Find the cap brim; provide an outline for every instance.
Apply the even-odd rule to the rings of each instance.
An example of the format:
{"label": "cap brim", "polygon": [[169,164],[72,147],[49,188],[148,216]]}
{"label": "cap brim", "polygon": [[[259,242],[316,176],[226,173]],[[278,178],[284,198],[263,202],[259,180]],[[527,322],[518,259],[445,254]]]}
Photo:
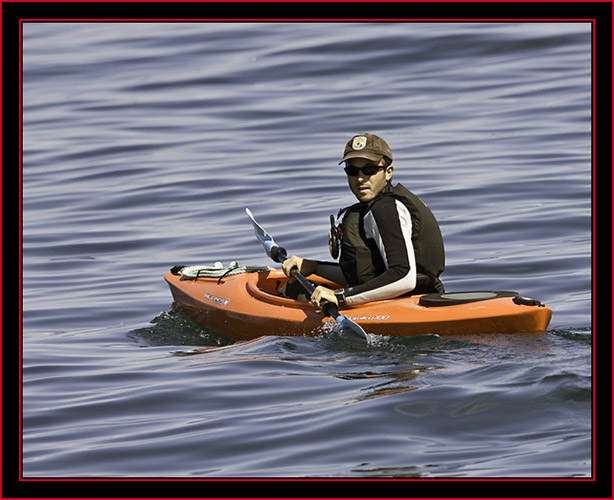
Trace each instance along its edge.
{"label": "cap brim", "polygon": [[383,157],[383,155],[361,151],[352,151],[343,157],[343,159],[338,163],[340,164],[350,159],[358,158],[362,158],[377,162],[379,162]]}

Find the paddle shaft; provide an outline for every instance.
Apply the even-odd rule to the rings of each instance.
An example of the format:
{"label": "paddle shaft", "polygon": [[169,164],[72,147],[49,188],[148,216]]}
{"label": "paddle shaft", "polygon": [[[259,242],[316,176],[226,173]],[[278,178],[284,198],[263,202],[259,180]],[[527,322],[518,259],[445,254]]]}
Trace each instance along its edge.
{"label": "paddle shaft", "polygon": [[[315,292],[315,286],[303,275],[297,270],[293,268],[290,273],[290,276],[296,278],[310,296]],[[336,319],[340,316],[337,305],[331,302],[326,302],[322,307],[322,313],[326,316]],[[281,263],[288,259],[284,249],[280,247],[274,247],[272,250],[272,257],[275,256],[274,260]]]}

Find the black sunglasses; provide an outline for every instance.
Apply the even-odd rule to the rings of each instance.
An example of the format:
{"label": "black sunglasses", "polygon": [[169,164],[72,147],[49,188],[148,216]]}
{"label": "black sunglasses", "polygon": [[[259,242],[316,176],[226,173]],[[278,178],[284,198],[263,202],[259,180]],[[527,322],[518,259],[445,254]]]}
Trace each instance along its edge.
{"label": "black sunglasses", "polygon": [[372,165],[368,165],[361,168],[356,167],[351,165],[347,165],[344,170],[347,175],[352,177],[357,176],[360,171],[363,176],[371,176],[387,167],[373,164]]}

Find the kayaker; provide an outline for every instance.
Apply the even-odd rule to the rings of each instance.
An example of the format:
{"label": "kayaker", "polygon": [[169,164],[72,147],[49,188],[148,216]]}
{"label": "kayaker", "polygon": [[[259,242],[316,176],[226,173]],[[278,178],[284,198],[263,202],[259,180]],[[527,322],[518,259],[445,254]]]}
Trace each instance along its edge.
{"label": "kayaker", "polygon": [[336,225],[331,215],[331,254],[337,259],[337,238],[340,242],[339,263],[310,260],[294,255],[281,264],[284,273],[289,276],[290,270],[296,267],[305,276],[316,274],[344,286],[336,290],[318,285],[310,300],[318,309],[326,302],[333,302],[340,307],[397,297],[405,294],[444,293],[444,287],[439,278],[445,267],[444,245],[439,226],[432,212],[422,200],[399,183],[393,186],[391,181],[394,169],[392,152],[386,141],[375,135],[366,133],[352,137],[345,146],[343,157],[339,164],[345,163],[345,171],[351,190],[359,202],[340,211],[336,220],[342,217],[340,225]]}

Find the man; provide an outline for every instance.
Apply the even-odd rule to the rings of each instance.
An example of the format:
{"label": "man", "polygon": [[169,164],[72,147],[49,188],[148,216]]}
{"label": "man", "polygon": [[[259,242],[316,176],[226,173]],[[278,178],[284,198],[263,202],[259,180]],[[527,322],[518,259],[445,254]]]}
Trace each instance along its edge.
{"label": "man", "polygon": [[[341,241],[341,254],[338,264],[311,260],[293,256],[282,264],[283,272],[289,276],[291,269],[296,268],[303,275],[317,274],[345,287],[334,290],[318,285],[310,300],[319,310],[325,302],[333,302],[340,307],[397,297],[404,294],[441,293],[445,290],[438,276],[444,271],[445,261],[443,241],[437,221],[427,205],[400,184],[393,186],[391,182],[394,169],[392,153],[387,143],[378,136],[367,133],[352,137],[346,145],[343,158],[339,164],[344,163],[350,189],[360,202],[340,211],[338,217],[343,216],[341,223],[337,228],[332,224],[331,239],[338,233]],[[331,240],[331,253],[335,259],[334,244]]]}

